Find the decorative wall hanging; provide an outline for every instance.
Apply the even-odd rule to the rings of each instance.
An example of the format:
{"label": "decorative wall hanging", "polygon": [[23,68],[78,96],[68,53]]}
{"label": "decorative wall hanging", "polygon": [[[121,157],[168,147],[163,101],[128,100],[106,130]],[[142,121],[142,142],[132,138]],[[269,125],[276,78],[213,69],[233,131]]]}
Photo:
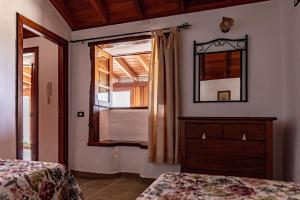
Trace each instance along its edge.
{"label": "decorative wall hanging", "polygon": [[222,21],[220,24],[220,28],[223,33],[225,33],[229,32],[231,28],[234,24],[234,22],[233,18],[224,17],[223,16]]}

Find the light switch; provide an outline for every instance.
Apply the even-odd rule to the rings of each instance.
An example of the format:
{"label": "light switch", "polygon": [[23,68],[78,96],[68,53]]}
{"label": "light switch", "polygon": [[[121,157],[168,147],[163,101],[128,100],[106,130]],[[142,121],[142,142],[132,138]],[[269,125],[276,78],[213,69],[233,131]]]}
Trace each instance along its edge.
{"label": "light switch", "polygon": [[84,112],[80,111],[81,112],[77,112],[77,117],[84,117]]}

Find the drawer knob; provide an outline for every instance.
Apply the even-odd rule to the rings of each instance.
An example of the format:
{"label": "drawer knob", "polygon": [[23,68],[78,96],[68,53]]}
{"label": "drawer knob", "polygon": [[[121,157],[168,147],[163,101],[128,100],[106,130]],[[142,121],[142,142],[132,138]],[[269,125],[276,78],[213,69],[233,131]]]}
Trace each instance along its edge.
{"label": "drawer knob", "polygon": [[242,140],[245,141],[247,140],[246,133],[243,133],[243,135]]}
{"label": "drawer knob", "polygon": [[202,137],[203,140],[206,140],[206,134],[207,133],[203,132]]}

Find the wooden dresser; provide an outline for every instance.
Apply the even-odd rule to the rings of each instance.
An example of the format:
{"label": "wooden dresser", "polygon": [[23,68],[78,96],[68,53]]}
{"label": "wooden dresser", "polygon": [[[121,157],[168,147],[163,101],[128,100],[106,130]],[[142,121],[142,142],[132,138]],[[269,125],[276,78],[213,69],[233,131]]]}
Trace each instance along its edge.
{"label": "wooden dresser", "polygon": [[181,172],[189,172],[210,174],[239,176],[272,179],[273,175],[273,127],[273,122],[277,118],[263,118],[259,117],[255,118],[240,118],[196,117],[179,117],[180,121],[180,148]]}

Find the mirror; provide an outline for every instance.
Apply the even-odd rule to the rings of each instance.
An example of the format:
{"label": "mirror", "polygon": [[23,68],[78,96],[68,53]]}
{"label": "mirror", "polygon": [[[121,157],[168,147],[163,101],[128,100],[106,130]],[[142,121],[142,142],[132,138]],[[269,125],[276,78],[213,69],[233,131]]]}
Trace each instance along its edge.
{"label": "mirror", "polygon": [[228,39],[219,39],[204,43],[200,43],[194,42],[194,103],[207,102],[247,102],[247,45],[248,37],[246,36],[245,38],[236,40]]}

